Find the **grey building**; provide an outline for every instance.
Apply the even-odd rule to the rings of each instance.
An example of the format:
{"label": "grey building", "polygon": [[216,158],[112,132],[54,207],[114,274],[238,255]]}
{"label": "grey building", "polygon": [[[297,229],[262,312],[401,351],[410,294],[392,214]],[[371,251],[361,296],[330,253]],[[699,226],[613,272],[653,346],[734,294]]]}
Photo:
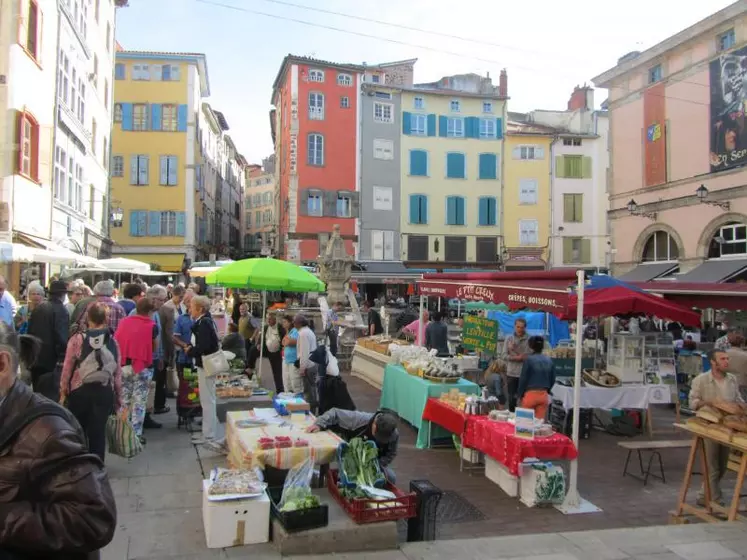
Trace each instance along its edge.
{"label": "grey building", "polygon": [[401,122],[401,95],[398,89],[374,83],[366,83],[362,86],[361,101],[360,161],[361,165],[359,235],[359,261],[400,261],[400,146]]}

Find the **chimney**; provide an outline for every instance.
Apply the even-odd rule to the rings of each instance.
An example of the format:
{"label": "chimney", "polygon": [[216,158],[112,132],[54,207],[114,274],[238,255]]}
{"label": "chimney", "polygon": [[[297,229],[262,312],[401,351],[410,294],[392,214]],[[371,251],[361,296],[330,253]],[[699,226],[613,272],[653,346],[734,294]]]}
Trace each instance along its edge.
{"label": "chimney", "polygon": [[576,86],[568,102],[567,107],[569,111],[582,110],[588,109],[587,100],[587,95],[588,85],[583,87]]}
{"label": "chimney", "polygon": [[507,73],[505,69],[502,69],[500,73],[499,80],[498,92],[499,96],[504,97],[508,97],[507,82]]}

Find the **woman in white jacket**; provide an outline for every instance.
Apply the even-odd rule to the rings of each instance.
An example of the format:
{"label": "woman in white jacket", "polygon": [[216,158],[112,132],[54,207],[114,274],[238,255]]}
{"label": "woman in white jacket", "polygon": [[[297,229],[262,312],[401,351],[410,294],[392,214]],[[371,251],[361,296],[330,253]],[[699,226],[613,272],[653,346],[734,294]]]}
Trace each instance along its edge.
{"label": "woman in white jacket", "polygon": [[302,378],[304,391],[304,397],[313,409],[318,403],[316,387],[316,364],[310,361],[310,354],[316,349],[317,345],[316,335],[309,327],[308,319],[303,314],[299,314],[294,317],[294,326],[298,332],[297,353],[298,375]]}

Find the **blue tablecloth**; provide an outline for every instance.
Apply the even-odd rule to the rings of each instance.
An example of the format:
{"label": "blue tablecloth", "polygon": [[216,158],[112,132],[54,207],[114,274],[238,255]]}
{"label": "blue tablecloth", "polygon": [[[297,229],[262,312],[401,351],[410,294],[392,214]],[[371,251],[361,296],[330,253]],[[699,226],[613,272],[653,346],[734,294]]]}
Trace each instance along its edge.
{"label": "blue tablecloth", "polygon": [[[385,367],[380,406],[394,410],[405,420],[418,430],[417,448],[428,448],[430,444],[428,437],[427,422],[422,419],[423,414],[428,398],[433,397],[437,398],[443,393],[456,389],[467,394],[479,394],[480,390],[478,385],[469,381],[462,379],[457,383],[439,383],[431,382],[409,374],[401,366],[390,364]],[[434,434],[438,437],[438,433],[434,428]],[[448,435],[444,430],[443,435]]]}

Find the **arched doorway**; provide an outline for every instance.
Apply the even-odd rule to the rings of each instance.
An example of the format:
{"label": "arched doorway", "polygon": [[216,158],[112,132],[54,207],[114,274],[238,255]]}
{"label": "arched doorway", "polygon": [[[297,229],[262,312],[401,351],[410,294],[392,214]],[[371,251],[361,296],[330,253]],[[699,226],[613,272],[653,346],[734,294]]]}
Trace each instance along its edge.
{"label": "arched doorway", "polygon": [[643,246],[640,263],[659,262],[676,262],[680,259],[679,249],[676,239],[668,232],[663,230],[657,230],[650,234]]}

